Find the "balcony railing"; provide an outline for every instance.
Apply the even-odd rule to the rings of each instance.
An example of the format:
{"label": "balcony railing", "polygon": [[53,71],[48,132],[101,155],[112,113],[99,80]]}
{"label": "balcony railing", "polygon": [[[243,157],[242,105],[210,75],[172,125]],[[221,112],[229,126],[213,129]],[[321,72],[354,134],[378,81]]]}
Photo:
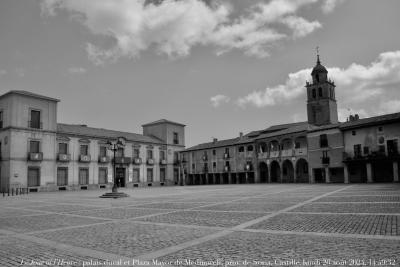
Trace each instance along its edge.
{"label": "balcony railing", "polygon": [[229,153],[224,153],[224,157],[223,155],[224,159],[226,159],[230,158],[230,157]]}
{"label": "balcony railing", "polygon": [[305,147],[303,148],[296,148],[295,150],[295,154],[296,156],[307,155],[307,148]]}
{"label": "balcony railing", "polygon": [[161,159],[160,161],[160,165],[167,165],[167,160],[165,159]]}
{"label": "balcony railing", "polygon": [[70,160],[70,154],[59,153],[57,157],[57,160],[61,162],[69,162]]}
{"label": "balcony railing", "polygon": [[224,172],[229,172],[230,170],[230,166],[224,166]]}
{"label": "balcony railing", "polygon": [[142,163],[142,159],[138,157],[134,158],[133,159],[133,164],[140,165]]}
{"label": "balcony railing", "polygon": [[147,164],[150,165],[154,165],[154,159],[149,159],[151,158],[147,159]]}
{"label": "balcony railing", "polygon": [[279,151],[271,151],[270,154],[270,158],[274,158],[279,157]]}
{"label": "balcony railing", "polygon": [[245,166],[245,170],[248,171],[252,171],[253,169],[253,165],[251,163],[247,163]]}
{"label": "balcony railing", "polygon": [[116,164],[130,164],[132,160],[131,159],[130,157],[115,157],[115,159],[114,159]]}
{"label": "balcony railing", "polygon": [[42,122],[28,121],[28,127],[31,128],[39,129],[43,129],[43,124]]}
{"label": "balcony railing", "polygon": [[293,150],[291,149],[285,149],[281,151],[281,156],[284,157],[289,157],[293,156]]}
{"label": "balcony railing", "polygon": [[264,159],[269,157],[268,152],[259,152],[258,155],[259,160],[260,159]]}
{"label": "balcony railing", "polygon": [[79,155],[79,160],[80,162],[84,162],[87,163],[91,161],[91,156],[89,155]]}
{"label": "balcony railing", "polygon": [[203,173],[208,173],[209,171],[208,167],[203,167]]}
{"label": "balcony railing", "polygon": [[203,161],[207,161],[208,159],[208,157],[207,156],[203,156],[202,159]]}
{"label": "balcony railing", "polygon": [[28,160],[33,161],[42,161],[43,159],[43,153],[41,152],[30,152],[28,155]]}
{"label": "balcony railing", "polygon": [[99,161],[98,159],[99,163],[106,163],[110,162],[110,158],[107,156],[99,156]]}

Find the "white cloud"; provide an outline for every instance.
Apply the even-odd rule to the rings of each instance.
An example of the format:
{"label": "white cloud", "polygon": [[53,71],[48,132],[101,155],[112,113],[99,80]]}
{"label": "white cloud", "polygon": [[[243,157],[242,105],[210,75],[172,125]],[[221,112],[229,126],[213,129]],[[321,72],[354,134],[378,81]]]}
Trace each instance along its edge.
{"label": "white cloud", "polygon": [[[121,57],[134,58],[144,51],[153,48],[160,54],[165,54],[171,57],[187,56],[195,45],[213,45],[216,49],[218,55],[234,49],[242,50],[245,54],[260,57],[268,56],[271,48],[279,42],[291,36],[295,38],[304,37],[322,26],[318,21],[310,21],[296,14],[300,8],[316,3],[318,0],[273,0],[267,3],[254,4],[248,10],[237,17],[233,17],[233,4],[226,1],[187,0],[183,1],[172,0],[156,1],[134,0],[100,0],[96,1],[78,0],[41,0],[41,10],[43,16],[55,16],[59,10],[67,10],[75,20],[76,19],[90,30],[93,34],[112,39],[114,43],[113,47],[103,48],[91,43],[87,44],[87,51],[90,59],[96,64],[101,64],[108,61],[114,61]],[[285,30],[278,26],[284,26]]]}
{"label": "white cloud", "polygon": [[[393,100],[393,97],[398,96],[398,89],[400,86],[400,51],[389,52],[381,53],[375,61],[366,66],[354,63],[345,69],[339,68],[328,68],[330,78],[334,80],[336,84],[336,95],[338,100],[339,110],[339,117],[342,119],[348,117],[348,107],[354,107],[353,114],[358,113],[364,117],[371,115],[400,111],[400,100]],[[272,106],[286,103],[306,94],[306,91],[304,87],[306,80],[310,80],[311,69],[304,69],[294,73],[290,73],[285,83],[262,90],[252,92],[245,96],[240,98],[235,102],[242,107],[250,106],[261,107]]]}
{"label": "white cloud", "polygon": [[68,70],[69,73],[72,74],[83,74],[87,72],[87,70],[85,68],[81,67],[70,67]]}
{"label": "white cloud", "polygon": [[218,107],[222,104],[224,103],[228,103],[230,100],[231,99],[227,96],[219,94],[219,95],[214,96],[210,98],[211,103],[214,107]]}
{"label": "white cloud", "polygon": [[323,11],[325,14],[330,13],[334,10],[336,6],[344,2],[346,0],[325,0],[321,7]]}

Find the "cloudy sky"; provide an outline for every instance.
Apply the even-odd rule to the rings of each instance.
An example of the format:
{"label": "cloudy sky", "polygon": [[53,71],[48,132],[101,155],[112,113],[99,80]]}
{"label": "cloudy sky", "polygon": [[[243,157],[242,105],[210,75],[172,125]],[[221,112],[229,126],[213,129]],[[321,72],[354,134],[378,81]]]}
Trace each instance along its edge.
{"label": "cloudy sky", "polygon": [[12,90],[26,90],[60,99],[57,121],[67,123],[84,123],[92,126],[141,133],[141,124],[163,118],[186,124],[186,146],[209,141],[214,137],[221,139],[235,137],[241,132],[261,129],[271,125],[306,120],[305,82],[310,79],[310,72],[316,61],[315,47],[319,47],[322,62],[328,69],[330,77],[335,81],[339,112],[342,121],[351,113],[358,113],[363,117],[400,111],[400,37],[398,30],[400,23],[400,0],[223,0],[99,0],[95,1],[77,0],[44,0],[28,1],[0,0],[0,94]]}

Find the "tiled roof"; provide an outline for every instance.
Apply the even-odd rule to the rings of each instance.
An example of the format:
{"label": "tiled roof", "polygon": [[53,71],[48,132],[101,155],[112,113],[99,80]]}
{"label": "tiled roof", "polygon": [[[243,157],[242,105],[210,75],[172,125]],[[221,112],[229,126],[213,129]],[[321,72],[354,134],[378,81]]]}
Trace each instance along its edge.
{"label": "tiled roof", "polygon": [[[281,130],[278,130],[262,134],[256,137],[255,139],[261,139],[274,137],[288,134],[301,132],[305,132],[309,130],[310,126],[308,123],[309,122],[302,122],[300,123],[286,124],[288,127]],[[278,127],[277,127],[273,126],[269,128],[278,129]]]}
{"label": "tiled roof", "polygon": [[364,127],[370,125],[375,125],[392,122],[399,122],[400,120],[400,111],[399,113],[395,113],[378,116],[355,120],[357,121],[350,121],[342,123],[341,122],[340,128],[342,129],[355,128]]}
{"label": "tiled roof", "polygon": [[251,142],[253,140],[243,136],[242,138],[238,137],[237,138],[221,140],[214,142],[203,143],[186,149],[185,151],[199,150],[220,147],[236,145],[238,144]]}
{"label": "tiled roof", "polygon": [[274,125],[262,130],[253,131],[246,135],[247,136],[251,137],[251,138],[260,136],[260,135],[278,131],[301,125],[308,124],[308,122],[295,122],[297,123],[292,123],[284,124]]}
{"label": "tiled roof", "polygon": [[145,136],[140,134],[124,132],[111,130],[100,128],[95,128],[89,127],[82,125],[71,124],[67,124],[57,123],[57,134],[73,135],[89,137],[104,139],[123,137],[130,141],[137,142],[152,143],[161,144],[164,142],[156,137],[150,136]]}
{"label": "tiled roof", "polygon": [[61,100],[53,98],[46,96],[45,96],[30,92],[21,90],[12,90],[0,96],[1,97],[3,97],[10,94],[15,94],[28,96],[37,98],[42,99],[58,102]]}
{"label": "tiled roof", "polygon": [[166,123],[173,124],[181,126],[186,126],[186,125],[179,123],[171,121],[165,119],[161,119],[150,123],[143,124],[142,126],[147,126],[157,124]]}

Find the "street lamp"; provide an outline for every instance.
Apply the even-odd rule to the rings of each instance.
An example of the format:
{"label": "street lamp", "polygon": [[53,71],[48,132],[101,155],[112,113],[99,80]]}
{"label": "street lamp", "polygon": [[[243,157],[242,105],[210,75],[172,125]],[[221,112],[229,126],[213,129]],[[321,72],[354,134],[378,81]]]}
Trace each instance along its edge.
{"label": "street lamp", "polygon": [[99,197],[104,198],[115,198],[128,197],[128,195],[124,193],[120,192],[119,193],[117,189],[116,172],[116,165],[115,167],[116,161],[116,151],[121,148],[124,148],[125,144],[125,139],[120,137],[121,138],[118,138],[116,142],[114,142],[110,140],[107,141],[107,149],[113,151],[113,158],[112,162],[113,168],[113,183],[112,192],[110,193],[106,193]]}

